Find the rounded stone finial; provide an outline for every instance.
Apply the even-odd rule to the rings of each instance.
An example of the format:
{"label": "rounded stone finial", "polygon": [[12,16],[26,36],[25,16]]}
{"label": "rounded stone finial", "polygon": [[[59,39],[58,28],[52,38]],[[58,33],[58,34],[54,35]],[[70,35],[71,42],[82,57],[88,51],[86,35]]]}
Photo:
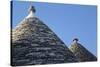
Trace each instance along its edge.
{"label": "rounded stone finial", "polygon": [[35,7],[31,5],[32,6],[30,6],[28,11],[31,12],[31,11],[35,13],[36,12]]}
{"label": "rounded stone finial", "polygon": [[31,5],[28,10],[29,13],[27,17],[25,18],[35,17],[35,11],[36,13],[35,7]]}
{"label": "rounded stone finial", "polygon": [[78,38],[74,38],[73,41],[77,41],[75,42],[79,41]]}

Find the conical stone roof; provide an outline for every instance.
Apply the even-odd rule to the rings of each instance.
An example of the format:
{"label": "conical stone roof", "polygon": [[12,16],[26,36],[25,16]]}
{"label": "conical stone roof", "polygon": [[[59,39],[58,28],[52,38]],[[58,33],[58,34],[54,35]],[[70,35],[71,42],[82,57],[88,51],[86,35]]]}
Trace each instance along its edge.
{"label": "conical stone roof", "polygon": [[52,30],[39,19],[33,16],[32,15],[32,11],[30,16],[29,14],[27,18],[26,18],[17,25],[16,28],[13,29],[12,34],[12,57],[11,61],[12,59],[11,65],[15,66],[30,65],[45,64],[50,64],[63,63],[76,62],[78,61],[76,57],[74,55],[67,47],[59,38]]}
{"label": "conical stone roof", "polygon": [[95,56],[89,51],[79,43],[78,44],[78,39],[76,37],[73,41],[73,43],[71,45],[70,49],[73,53],[79,60],[80,62],[91,61],[96,61],[97,60],[96,56]]}

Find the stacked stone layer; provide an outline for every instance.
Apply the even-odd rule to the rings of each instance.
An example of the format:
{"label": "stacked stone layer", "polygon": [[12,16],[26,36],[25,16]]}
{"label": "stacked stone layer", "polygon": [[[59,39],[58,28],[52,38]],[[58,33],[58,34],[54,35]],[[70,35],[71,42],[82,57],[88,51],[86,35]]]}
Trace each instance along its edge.
{"label": "stacked stone layer", "polygon": [[54,32],[51,32],[53,31],[49,29],[48,26],[47,26],[41,21],[37,18],[33,17],[35,18],[30,18],[24,19],[14,30],[13,28],[12,37],[12,65],[14,66],[29,65],[45,64],[50,64],[63,63],[76,62],[78,61],[76,57],[74,55],[67,47],[58,37]]}
{"label": "stacked stone layer", "polygon": [[96,56],[95,56],[84,47],[79,43],[75,42],[77,43],[73,43],[70,48],[70,49],[73,53],[78,59],[80,62],[93,61],[97,61],[97,60]]}

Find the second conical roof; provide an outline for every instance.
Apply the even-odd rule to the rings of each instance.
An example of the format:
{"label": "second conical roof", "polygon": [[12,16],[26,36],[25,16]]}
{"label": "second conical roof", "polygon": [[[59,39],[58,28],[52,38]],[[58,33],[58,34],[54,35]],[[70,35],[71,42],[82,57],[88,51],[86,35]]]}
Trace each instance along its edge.
{"label": "second conical roof", "polygon": [[70,49],[73,53],[79,60],[80,61],[82,62],[87,61],[96,61],[97,60],[96,56],[95,56],[83,46],[79,43],[76,41],[77,42],[73,42],[71,45]]}

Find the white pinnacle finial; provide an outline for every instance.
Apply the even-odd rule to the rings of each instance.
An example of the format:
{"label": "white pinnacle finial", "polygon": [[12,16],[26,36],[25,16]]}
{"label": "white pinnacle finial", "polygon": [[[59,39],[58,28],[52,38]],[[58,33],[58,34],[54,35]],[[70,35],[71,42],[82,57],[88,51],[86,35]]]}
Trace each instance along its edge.
{"label": "white pinnacle finial", "polygon": [[78,42],[78,38],[74,38],[73,41],[73,43],[77,43]]}
{"label": "white pinnacle finial", "polygon": [[27,17],[25,18],[35,17],[35,11],[36,13],[35,7],[31,5],[28,10],[29,13]]}

